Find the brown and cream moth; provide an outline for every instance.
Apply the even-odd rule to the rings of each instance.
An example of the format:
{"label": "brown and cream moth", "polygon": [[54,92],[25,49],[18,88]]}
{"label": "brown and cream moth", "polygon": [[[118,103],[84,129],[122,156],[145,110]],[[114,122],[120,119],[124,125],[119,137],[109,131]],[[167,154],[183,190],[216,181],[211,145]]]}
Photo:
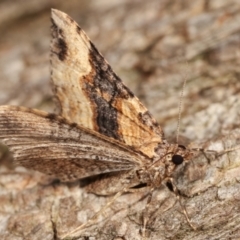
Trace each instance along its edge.
{"label": "brown and cream moth", "polygon": [[107,195],[115,193],[132,191],[137,186],[144,186],[148,189],[154,189],[159,187],[170,178],[176,166],[191,159],[193,152],[178,144],[169,144],[164,138],[162,129],[146,108],[139,100],[123,83],[76,22],[64,13],[57,10],[52,10],[51,74],[53,91],[60,108],[60,116],[22,107],[6,106],[0,106],[0,138],[10,149],[13,154],[15,163],[57,177],[63,181],[71,181],[91,176],[101,175],[101,177],[88,186],[87,190],[96,194]]}
{"label": "brown and cream moth", "polygon": [[60,112],[59,116],[34,109],[10,106],[0,106],[0,138],[10,149],[13,154],[15,163],[57,177],[63,181],[71,181],[92,176],[101,176],[86,187],[87,191],[102,195],[107,195],[134,191],[136,187],[143,187],[152,194],[153,190],[170,180],[176,166],[192,159],[196,152],[181,145],[168,143],[165,139],[162,129],[146,108],[139,100],[123,83],[76,22],[64,13],[57,10],[52,10],[51,74],[52,84],[54,95],[58,102]]}
{"label": "brown and cream moth", "polygon": [[[113,172],[130,171],[134,181],[130,181],[126,187],[130,188],[141,183],[151,185],[151,181],[158,185],[166,178],[170,176],[176,165],[190,159],[192,152],[181,145],[169,144],[164,138],[162,130],[156,121],[139,100],[123,83],[77,24],[67,15],[57,10],[52,10],[51,70],[53,91],[61,110],[60,116],[45,113],[40,111],[21,107],[1,106],[0,110],[1,140],[11,148],[16,163],[45,173],[52,174],[65,181],[83,178],[87,176]],[[124,187],[120,185],[113,192],[117,192]],[[93,172],[86,168],[86,164],[94,170]],[[105,186],[105,193],[109,186]]]}

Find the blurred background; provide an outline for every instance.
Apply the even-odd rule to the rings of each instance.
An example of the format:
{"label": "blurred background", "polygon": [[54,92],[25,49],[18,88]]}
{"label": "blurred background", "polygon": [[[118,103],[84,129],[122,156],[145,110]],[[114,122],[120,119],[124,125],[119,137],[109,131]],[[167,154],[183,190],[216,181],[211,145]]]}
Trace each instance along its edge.
{"label": "blurred background", "polygon": [[[240,128],[240,0],[147,0],[109,0],[71,0],[67,1],[59,0],[30,0],[0,0],[0,105],[19,105],[41,109],[50,112],[54,112],[55,108],[52,98],[50,82],[50,18],[51,8],[55,8],[65,12],[77,21],[124,82],[141,100],[155,117],[165,132],[167,139],[175,139],[181,90],[185,79],[187,83],[184,95],[180,134],[194,142],[204,142],[210,139],[230,134],[233,129]],[[38,194],[42,194],[42,190],[31,190],[33,194],[30,202],[29,192],[25,194],[23,190],[28,183],[27,177],[6,171],[5,167],[1,166],[0,182],[6,191],[5,198],[1,198],[2,211],[1,219],[11,219],[3,226],[13,226],[17,223],[24,223],[26,214],[21,217],[15,218],[17,210],[11,209],[30,209],[23,204],[31,203],[38,208],[41,197],[37,198]],[[0,145],[0,159],[9,165],[11,158],[7,152],[7,148]],[[34,172],[35,183],[38,187],[39,180]],[[26,234],[28,227],[20,229],[22,234]],[[17,205],[13,207],[9,205],[10,200]],[[43,203],[41,209],[47,209]],[[29,219],[33,219],[30,212]],[[15,194],[11,195],[14,188]]]}

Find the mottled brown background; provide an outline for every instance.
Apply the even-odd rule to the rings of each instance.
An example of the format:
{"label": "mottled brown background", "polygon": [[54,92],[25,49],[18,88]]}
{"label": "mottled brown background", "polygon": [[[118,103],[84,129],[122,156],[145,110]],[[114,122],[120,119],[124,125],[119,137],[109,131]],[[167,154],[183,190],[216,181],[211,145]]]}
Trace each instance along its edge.
{"label": "mottled brown background", "polygon": [[[146,105],[164,129],[167,138],[175,140],[179,98],[184,79],[188,79],[184,100],[180,133],[196,145],[210,141],[212,148],[217,150],[239,144],[240,132],[240,14],[240,0],[186,0],[112,1],[100,0],[96,1],[78,0],[63,1],[35,0],[0,0],[0,104],[22,105],[53,112],[55,108],[51,98],[49,62],[50,20],[50,8],[56,8],[67,13],[78,22],[122,79]],[[156,192],[154,199],[155,214],[151,217],[148,232],[149,239],[240,239],[240,155],[238,150],[219,159],[212,159],[211,163],[201,157],[178,171],[176,180],[193,223],[199,228],[194,232],[186,222],[173,194],[164,188]],[[14,169],[6,147],[0,145],[0,239],[55,239],[63,233],[84,221],[110,199],[88,194],[76,184],[53,184],[48,177],[35,172],[27,171],[21,168]],[[140,239],[141,216],[146,200],[138,201],[140,194],[130,194],[121,197],[106,213],[105,220],[82,232],[82,236],[90,236],[94,239]]]}

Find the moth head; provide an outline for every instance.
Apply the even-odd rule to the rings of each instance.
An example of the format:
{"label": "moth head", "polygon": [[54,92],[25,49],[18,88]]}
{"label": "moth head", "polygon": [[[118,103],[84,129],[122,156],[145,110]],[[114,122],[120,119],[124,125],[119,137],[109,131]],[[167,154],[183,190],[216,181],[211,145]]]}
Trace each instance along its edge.
{"label": "moth head", "polygon": [[166,176],[170,176],[175,168],[179,165],[181,165],[185,160],[189,160],[191,157],[191,153],[189,149],[182,145],[178,145],[174,144],[175,145],[170,145],[168,152],[165,157],[165,173]]}
{"label": "moth head", "polygon": [[177,146],[177,150],[171,157],[172,164],[173,162],[175,165],[179,165],[183,163],[184,161],[185,154],[187,150],[185,146],[181,145],[179,145]]}

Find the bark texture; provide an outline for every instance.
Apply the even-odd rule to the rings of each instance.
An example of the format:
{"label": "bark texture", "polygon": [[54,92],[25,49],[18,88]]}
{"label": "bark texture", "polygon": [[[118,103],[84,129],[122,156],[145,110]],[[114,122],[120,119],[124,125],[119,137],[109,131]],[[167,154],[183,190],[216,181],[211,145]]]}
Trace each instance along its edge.
{"label": "bark texture", "polygon": [[[20,105],[37,108],[52,112],[55,108],[51,95],[49,66],[50,12],[51,7],[64,11],[74,18],[90,37],[128,87],[142,100],[161,125],[169,142],[175,140],[180,94],[184,79],[188,80],[184,96],[180,133],[192,147],[202,147],[220,152],[225,149],[240,145],[240,86],[239,71],[240,21],[239,16],[240,2],[232,0],[160,1],[156,0],[144,1],[44,1],[31,1],[30,5],[22,1],[2,1],[0,7],[0,105]],[[165,185],[154,193],[148,212],[146,239],[240,239],[240,151],[236,150],[219,156],[209,153],[205,156],[201,153],[192,161],[177,170],[174,179],[181,196],[181,202],[186,208],[190,218],[197,231],[193,230],[186,221],[175,195]],[[21,168],[14,168],[11,163],[11,158],[5,146],[1,145],[0,152],[1,161],[0,170],[0,238],[8,240],[33,239],[56,239],[83,223],[109,201],[112,197],[101,197],[88,193],[76,183],[66,184],[57,182],[42,174]],[[147,200],[146,193],[125,194],[117,199],[94,224],[79,233],[79,239],[141,239],[142,216]],[[181,137],[179,143],[185,143]]]}

